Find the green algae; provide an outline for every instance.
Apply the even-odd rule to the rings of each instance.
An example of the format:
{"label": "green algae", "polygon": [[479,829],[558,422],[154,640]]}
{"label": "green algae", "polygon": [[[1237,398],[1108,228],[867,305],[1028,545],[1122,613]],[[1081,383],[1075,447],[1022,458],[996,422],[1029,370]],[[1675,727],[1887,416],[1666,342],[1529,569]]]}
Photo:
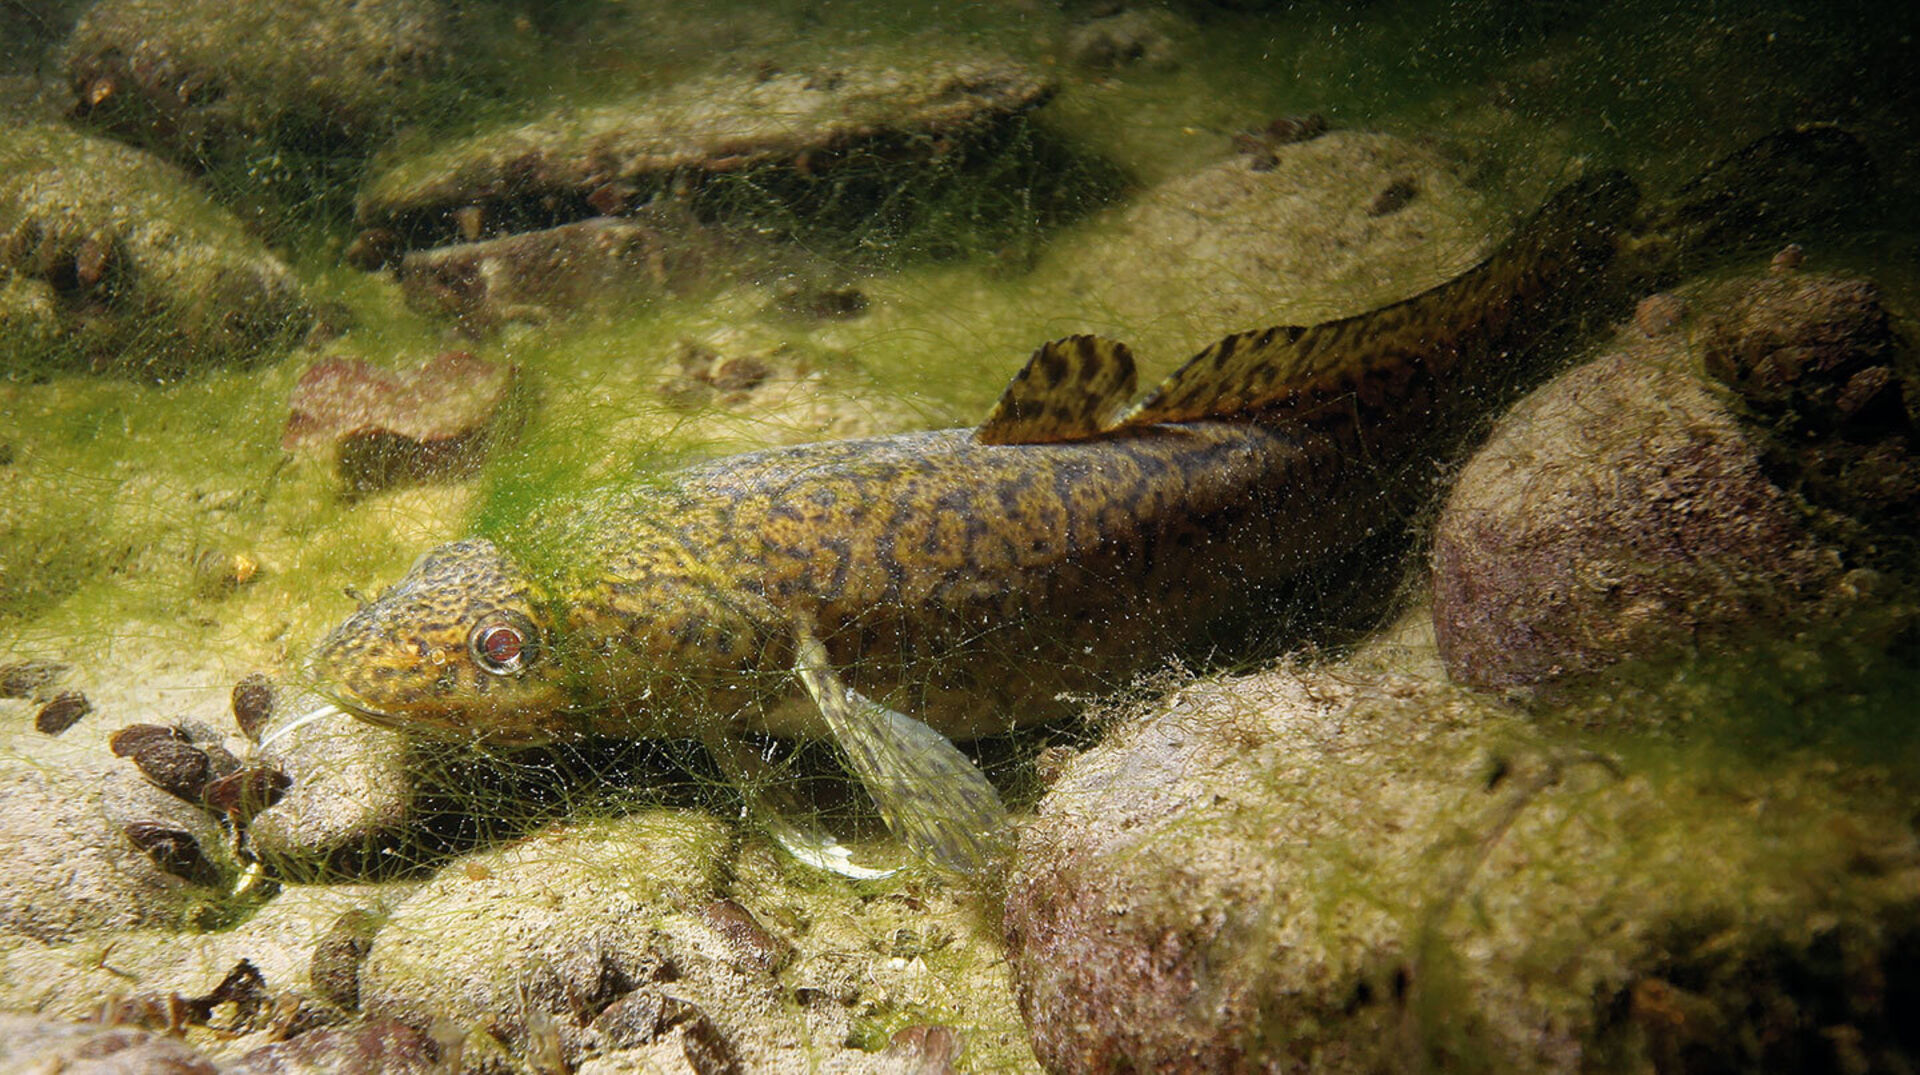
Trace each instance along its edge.
{"label": "green algae", "polygon": [[[1136,190],[1227,156],[1229,135],[1278,115],[1320,110],[1344,125],[1495,138],[1469,170],[1469,187],[1515,179],[1503,196],[1519,206],[1572,156],[1599,151],[1688,174],[1733,140],[1682,116],[1693,84],[1672,79],[1656,93],[1598,37],[1632,18],[1634,9],[1497,36],[1469,20],[1436,37],[1419,17],[1388,28],[1346,4],[1256,16],[1216,16],[1179,41],[1172,72],[1066,73],[1061,97],[1033,122],[1099,181],[1067,183],[1053,215],[1026,212],[1017,192],[1057,149],[1011,148],[988,169],[960,176],[902,228],[831,225],[851,237],[818,252],[850,269],[872,305],[863,319],[813,324],[768,316],[765,289],[728,286],[588,318],[517,327],[485,342],[449,339],[443,326],[408,311],[389,279],[340,267],[347,204],[364,159],[350,155],[316,179],[304,163],[325,155],[290,126],[204,176],[222,213],[275,220],[308,301],[344,311],[345,334],[313,348],[263,347],[251,365],[159,387],[64,376],[0,386],[0,651],[83,655],[100,667],[152,649],[217,652],[220,673],[294,666],[310,641],[354,606],[346,586],[371,592],[433,543],[475,532],[506,539],[551,565],[578,536],[541,524],[558,506],[593,501],[595,489],[641,481],[691,457],[829,435],[971,424],[1036,343],[1092,327],[1151,345],[1151,360],[1170,364],[1232,325],[1205,326],[1086,303],[1072,272],[1113,226],[1093,210],[1123,194],[1112,167]],[[1832,878],[1845,853],[1872,854],[1876,841],[1847,835],[1838,850],[1819,846],[1824,830],[1764,832],[1774,857],[1735,861],[1697,856],[1697,846],[1748,839],[1757,830],[1723,818],[1758,782],[1803,765],[1877,809],[1902,800],[1915,748],[1901,721],[1913,659],[1818,657],[1819,675],[1753,678],[1749,667],[1794,668],[1805,651],[1784,644],[1645,675],[1650,687],[1616,686],[1558,719],[1587,728],[1569,740],[1648,775],[1645,796],[1684,804],[1693,836],[1637,836],[1574,880],[1652,860],[1681,871],[1706,924],[1764,920],[1791,953],[1808,947],[1765,903],[1770,894]],[[520,435],[469,482],[346,497],[323,462],[285,459],[277,447],[289,392],[303,367],[323,355],[351,354],[400,369],[454,345],[521,367],[530,405]],[[468,84],[426,104],[423,128],[390,151],[397,156],[547,100],[606,90],[611,69],[632,91],[725,61],[701,43],[673,45],[660,66],[633,52],[642,18],[583,3],[578,10],[631,28],[591,46],[570,11],[529,9],[539,48],[475,59]],[[1441,919],[1412,896],[1440,870],[1416,859],[1391,878],[1368,872],[1363,841],[1329,836],[1309,899],[1322,917],[1384,915],[1438,937],[1423,953],[1416,1022],[1439,1061],[1473,1067],[1485,1024],[1448,1027],[1484,979],[1460,931],[1495,932],[1512,901],[1459,898]],[[870,1050],[914,1023],[950,1023],[968,1033],[971,1070],[1031,1070],[1034,1063],[987,933],[957,929],[953,942],[916,956],[895,956],[891,930],[877,927],[850,949],[862,960],[920,959],[935,984],[859,1011],[848,1036]],[[661,393],[682,343],[745,325],[809,354],[815,410],[679,406]],[[490,798],[449,789],[454,805],[489,812],[470,841],[514,839],[548,818],[589,817],[607,804],[528,783]],[[785,914],[823,921],[884,896],[794,872],[757,844],[734,870],[784,887]],[[1518,84],[1520,115],[1486,106],[1488,77],[1511,81],[1541,44],[1576,56],[1572,73]],[[1544,931],[1518,961],[1530,982],[1551,982],[1588,941],[1576,931]],[[257,579],[220,597],[201,592],[194,566],[207,551],[256,560]],[[1000,12],[984,21],[993,40],[1024,50],[1058,30],[1054,20]],[[811,236],[750,178],[734,192],[741,213],[787,235]],[[1561,823],[1604,805],[1605,767],[1574,766]],[[1281,1013],[1258,1032],[1295,1042],[1341,1023],[1340,1012]],[[1679,690],[1695,701],[1657,703],[1684,732],[1609,731]],[[1848,874],[1836,903],[1864,920],[1881,904],[1868,883]],[[926,17],[975,22],[976,10],[935,4],[902,12],[883,35]],[[1397,963],[1362,963],[1353,980],[1390,995]],[[413,869],[433,869],[456,841],[403,847]],[[1686,963],[1706,994],[1743,964]],[[1532,739],[1462,749],[1461,765],[1478,766]],[[1686,37],[1676,16],[1636,30],[1638,43]],[[772,32],[787,57],[807,58],[814,32]],[[561,784],[617,775],[612,766],[559,769]],[[1765,102],[1741,122],[1757,128],[1793,116]],[[1562,1013],[1580,1012],[1578,990],[1547,985]],[[1896,777],[1848,775],[1861,760],[1888,762]],[[828,28],[859,21],[856,10],[827,7]],[[917,917],[905,884],[891,926]],[[1820,789],[1800,787],[1781,801],[1818,804]],[[0,345],[41,354],[53,336]],[[414,926],[423,940],[445,935],[444,919]],[[1287,823],[1284,810],[1250,827],[1262,835]],[[142,976],[164,975],[165,954],[142,960]],[[1488,231],[1509,206],[1488,196]],[[1673,952],[1697,951],[1678,936],[1658,942]],[[1620,815],[1617,831],[1635,833],[1638,815]]]}

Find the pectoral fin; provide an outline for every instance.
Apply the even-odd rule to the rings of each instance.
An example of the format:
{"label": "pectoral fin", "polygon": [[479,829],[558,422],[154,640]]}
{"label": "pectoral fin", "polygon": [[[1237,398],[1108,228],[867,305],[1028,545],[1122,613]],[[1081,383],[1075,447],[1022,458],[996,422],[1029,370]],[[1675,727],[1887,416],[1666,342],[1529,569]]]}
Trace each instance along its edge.
{"label": "pectoral fin", "polygon": [[947,738],[925,724],[875,702],[847,686],[830,667],[824,645],[804,628],[796,633],[796,672],[813,698],[854,771],[878,807],[889,829],[921,858],[937,866],[965,874],[980,874],[1003,857],[1009,828],[1005,809],[991,783]]}
{"label": "pectoral fin", "polygon": [[827,831],[806,821],[810,813],[792,792],[788,779],[748,744],[718,729],[707,737],[706,746],[731,783],[741,791],[749,816],[801,863],[855,879],[865,880],[889,877],[896,870],[862,866],[854,861],[852,850]]}

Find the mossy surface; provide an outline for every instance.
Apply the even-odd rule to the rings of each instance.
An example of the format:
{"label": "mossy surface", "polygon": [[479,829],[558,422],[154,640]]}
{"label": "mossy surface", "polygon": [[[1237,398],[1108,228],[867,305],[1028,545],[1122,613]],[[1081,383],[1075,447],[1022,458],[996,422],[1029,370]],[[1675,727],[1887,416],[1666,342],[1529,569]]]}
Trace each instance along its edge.
{"label": "mossy surface", "polygon": [[[1888,71],[1908,14],[1854,11],[1809,21],[1790,5],[1559,4],[1515,23],[1506,5],[1422,3],[1388,12],[1338,2],[1179,11],[1166,66],[1078,68],[1058,50],[1077,13],[1023,4],[688,6],[583,2],[505,6],[441,27],[454,44],[423,77],[368,92],[342,81],[283,112],[270,102],[286,68],[234,55],[234,110],[209,118],[205,154],[134,132],[187,166],[169,165],[79,125],[10,127],[0,155],[0,243],[32,212],[118,230],[171,297],[76,329],[69,298],[41,275],[0,273],[0,664],[35,656],[70,661],[103,729],[137,721],[227,723],[226,691],[254,669],[295,680],[315,639],[436,543],[482,533],[553,571],[590,535],[577,508],[697,457],[784,443],[974,423],[1039,342],[1093,330],[1136,344],[1148,380],[1228,331],[1355,312],[1429,286],[1467,264],[1559,179],[1592,164],[1627,163],[1659,190],[1781,123],[1838,117],[1860,127],[1895,194],[1866,236],[1796,235],[1815,260],[1845,253],[1911,310],[1912,90]],[[1359,734],[1397,761],[1360,779],[1333,747],[1270,803],[1270,774],[1222,776],[1220,812],[1132,864],[1146,903],[1183,923],[1210,907],[1224,916],[1223,967],[1251,966],[1282,942],[1320,947],[1353,996],[1391,997],[1408,953],[1423,953],[1412,1001],[1369,1025],[1341,1007],[1287,1008],[1283,981],[1269,978],[1245,1037],[1291,1055],[1336,1038],[1394,1062],[1408,1024],[1433,1060],[1470,1068],[1555,1020],[1614,1024],[1620,1067],[1648,1054],[1630,1038],[1687,1026],[1602,963],[1616,953],[1701,953],[1688,937],[1638,934],[1630,898],[1673,892],[1687,929],[1753,923],[1739,956],[1634,964],[1687,994],[1710,995],[1745,968],[1788,967],[1823,943],[1858,951],[1851,933],[1815,934],[1799,911],[1904,929],[1903,864],[1882,861],[1912,786],[1912,740],[1886,734],[1911,686],[1911,652],[1881,645],[1894,628],[1851,634],[1810,658],[1799,640],[1744,650],[1718,664],[1636,667],[1528,725],[1454,692],[1390,701]],[[874,156],[858,179],[896,201],[809,202],[760,173],[716,185],[712,212],[764,238],[699,287],[466,336],[408,308],[392,275],[344,265],[365,176],[430,170],[434,152],[505,124],[648,94],[719,70],[810,66],[851,50],[907,56],[944,37],[1039,70],[1059,92],[970,164],[929,173]],[[801,871],[752,834],[700,846],[679,904],[661,897],[663,935],[699,953],[701,898],[724,894],[800,948],[760,1007],[798,1067],[850,1069],[914,1025],[951,1024],[968,1040],[963,1070],[1034,1070],[991,924],[993,899],[919,876],[863,887]],[[512,840],[545,844],[601,881],[621,878],[624,833],[598,813],[650,809],[719,832],[739,807],[709,766],[570,765],[527,759],[523,783],[435,784],[429,838],[368,845],[376,862],[301,861],[267,880],[387,876],[484,887]],[[326,460],[280,451],[288,395],[310,363],[339,354],[402,370],[454,347],[519,369],[520,432],[469,479],[348,496]],[[260,950],[271,985],[297,989],[317,926],[270,938],[292,886],[264,906],[219,890],[186,901],[240,927],[212,934],[104,932],[73,948],[9,941],[6,979],[47,983],[67,1017],[111,990],[204,993],[234,959]],[[1256,225],[1207,215],[1204,199],[1264,176],[1234,154],[1233,135],[1308,111],[1326,114],[1336,133],[1284,153],[1321,169],[1262,250],[1243,244]],[[1213,827],[1259,842],[1307,827],[1307,815],[1327,821],[1307,852],[1309,886],[1240,900],[1201,889],[1192,842]],[[1453,897],[1435,895],[1504,801],[1469,788],[1503,757],[1512,782],[1557,772]],[[673,391],[687,345],[776,360],[776,375],[738,401]],[[860,317],[796,315],[779,301],[792,284],[822,281],[865,297]],[[232,331],[216,275],[243,270],[264,284],[266,314]],[[58,63],[7,56],[21,79],[69,103]],[[658,779],[664,800],[585,794],[583,783]],[[1374,217],[1372,199],[1407,173],[1423,180],[1414,202]],[[822,812],[863,818],[862,849],[891,846],[824,778]],[[1652,738],[1628,720],[1642,703],[1687,716]],[[4,699],[0,714],[30,747],[36,702]],[[1259,682],[1220,685],[1230,713],[1257,711]],[[467,918],[425,916],[411,942],[469,930]],[[190,334],[220,360],[184,372],[176,360]],[[1619,838],[1588,863],[1577,832],[1595,825]],[[165,382],[85,373],[92,365],[167,372]],[[1623,948],[1591,947],[1583,930],[1612,924]],[[1804,667],[1819,675],[1754,678],[1748,666]],[[532,1068],[536,1053],[521,1046],[497,1064]],[[1026,742],[995,748],[1028,770]],[[547,900],[532,881],[501,899]],[[1457,1038],[1447,1023],[1484,996]],[[1566,868],[1526,874],[1527,854]],[[26,765],[67,765],[19,746]],[[794,771],[833,769],[824,751]],[[1293,749],[1255,727],[1261,749]],[[80,177],[42,188],[57,166]]]}

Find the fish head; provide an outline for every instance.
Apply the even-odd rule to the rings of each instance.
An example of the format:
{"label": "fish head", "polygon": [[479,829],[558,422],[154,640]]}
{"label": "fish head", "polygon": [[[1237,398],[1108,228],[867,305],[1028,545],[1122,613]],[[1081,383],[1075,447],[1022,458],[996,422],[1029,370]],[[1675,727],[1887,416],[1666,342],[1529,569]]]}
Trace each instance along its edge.
{"label": "fish head", "polygon": [[572,725],[566,713],[569,692],[555,656],[552,622],[529,579],[489,540],[470,540],[441,546],[424,555],[405,576],[334,629],[317,647],[307,666],[319,693],[363,720],[395,728],[500,745],[531,745],[563,736]]}

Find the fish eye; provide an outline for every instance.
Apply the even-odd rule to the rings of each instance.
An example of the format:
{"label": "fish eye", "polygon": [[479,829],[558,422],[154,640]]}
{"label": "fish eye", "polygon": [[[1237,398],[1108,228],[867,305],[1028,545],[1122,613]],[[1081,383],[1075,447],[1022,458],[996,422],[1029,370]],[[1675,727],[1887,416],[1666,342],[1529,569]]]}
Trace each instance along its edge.
{"label": "fish eye", "polygon": [[532,662],[537,653],[535,630],[526,617],[509,611],[500,611],[491,614],[479,621],[470,632],[468,642],[470,653],[482,669],[497,675],[511,675],[521,672]]}

